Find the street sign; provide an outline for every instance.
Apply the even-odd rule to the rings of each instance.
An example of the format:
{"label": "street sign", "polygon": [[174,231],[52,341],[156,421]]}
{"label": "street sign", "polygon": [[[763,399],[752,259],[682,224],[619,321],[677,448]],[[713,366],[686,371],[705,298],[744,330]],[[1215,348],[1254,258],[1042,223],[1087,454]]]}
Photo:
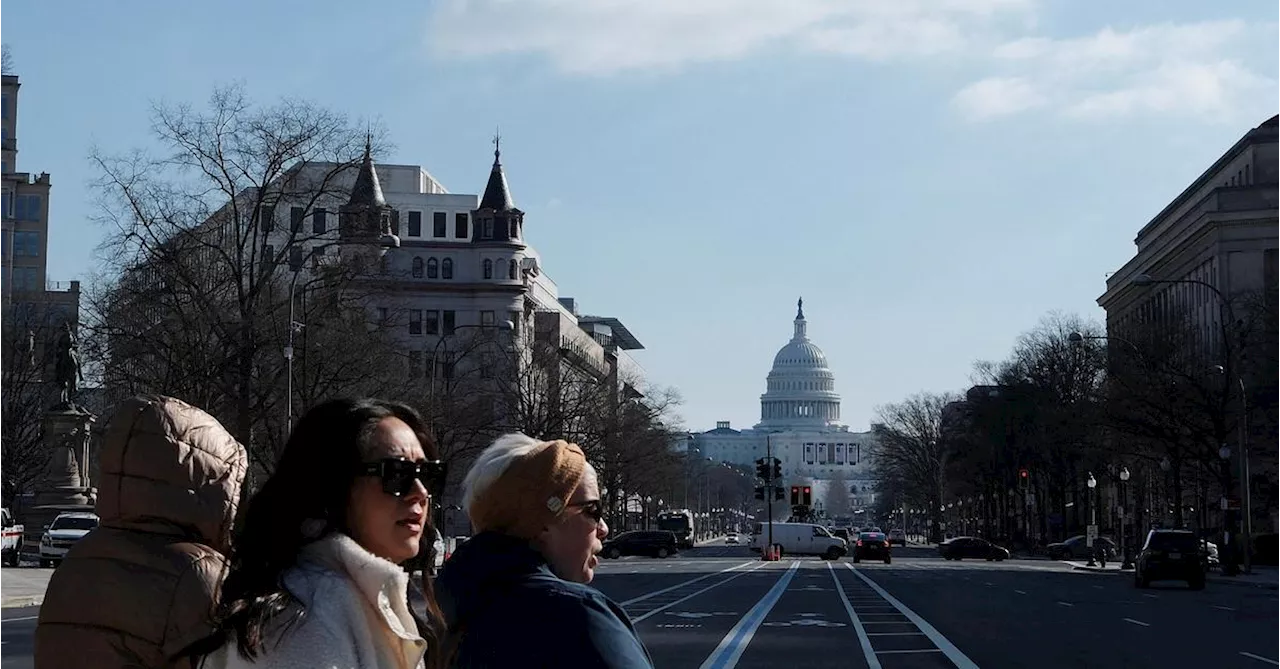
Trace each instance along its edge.
{"label": "street sign", "polygon": [[1087,525],[1086,540],[1086,544],[1089,548],[1093,547],[1094,543],[1098,537],[1098,525]]}

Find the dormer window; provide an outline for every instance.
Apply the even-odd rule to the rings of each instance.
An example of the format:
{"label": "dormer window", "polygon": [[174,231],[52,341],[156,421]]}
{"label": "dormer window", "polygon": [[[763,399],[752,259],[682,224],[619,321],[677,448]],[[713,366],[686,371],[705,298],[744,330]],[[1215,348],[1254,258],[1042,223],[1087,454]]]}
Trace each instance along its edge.
{"label": "dormer window", "polygon": [[485,259],[482,264],[483,270],[483,279],[493,279],[493,262],[489,259]]}
{"label": "dormer window", "polygon": [[508,278],[511,280],[516,280],[518,277],[518,263],[516,259],[512,259],[508,264],[509,269]]}
{"label": "dormer window", "polygon": [[493,239],[494,231],[494,221],[490,218],[486,218],[482,220],[482,226],[481,239]]}

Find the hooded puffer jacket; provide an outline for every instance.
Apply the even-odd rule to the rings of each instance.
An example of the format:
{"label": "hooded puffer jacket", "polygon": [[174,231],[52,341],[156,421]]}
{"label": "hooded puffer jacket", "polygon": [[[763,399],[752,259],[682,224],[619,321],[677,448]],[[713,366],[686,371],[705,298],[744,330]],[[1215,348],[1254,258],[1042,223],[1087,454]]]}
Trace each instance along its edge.
{"label": "hooded puffer jacket", "polygon": [[125,401],[109,421],[101,450],[101,476],[96,510],[102,523],[71,549],[49,582],[35,633],[35,669],[189,666],[187,660],[176,660],[189,645],[213,633],[211,619],[224,573],[223,553],[227,550],[247,464],[246,452],[218,421],[202,410],[170,397],[144,396]]}

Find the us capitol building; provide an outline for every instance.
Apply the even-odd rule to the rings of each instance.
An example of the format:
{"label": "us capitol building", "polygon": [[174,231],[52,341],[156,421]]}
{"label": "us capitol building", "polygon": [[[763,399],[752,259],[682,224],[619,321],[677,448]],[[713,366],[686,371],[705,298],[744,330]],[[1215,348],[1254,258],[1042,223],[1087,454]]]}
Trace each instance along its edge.
{"label": "us capitol building", "polygon": [[729,421],[720,421],[714,430],[688,435],[682,447],[713,460],[754,468],[755,460],[766,456],[766,442],[781,463],[785,486],[812,485],[815,504],[825,499],[826,487],[832,479],[843,479],[855,490],[850,497],[853,509],[869,506],[874,500],[875,479],[870,456],[874,437],[871,432],[852,432],[847,425],[840,424],[840,397],[835,388],[835,378],[821,349],[809,340],[802,299],[798,302],[792,338],[775,355],[767,380],[766,392],[761,397],[761,419],[752,429],[732,429]]}

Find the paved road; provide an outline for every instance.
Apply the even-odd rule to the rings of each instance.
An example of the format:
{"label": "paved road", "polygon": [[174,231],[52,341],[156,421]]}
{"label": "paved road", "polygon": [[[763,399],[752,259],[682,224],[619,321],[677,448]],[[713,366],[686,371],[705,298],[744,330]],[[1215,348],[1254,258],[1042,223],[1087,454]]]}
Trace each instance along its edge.
{"label": "paved road", "polygon": [[[1047,561],[947,562],[927,548],[896,548],[892,565],[804,558],[764,563],[742,546],[699,547],[668,559],[626,558],[601,564],[595,585],[624,605],[661,669],[788,669],[801,666],[899,669],[1052,668],[1120,668],[1208,666],[1220,669],[1277,666],[1277,591],[1212,583],[1199,593],[1176,584],[1138,591],[1127,576],[1077,571],[1067,564]],[[35,608],[4,608],[3,667],[29,667]]]}

